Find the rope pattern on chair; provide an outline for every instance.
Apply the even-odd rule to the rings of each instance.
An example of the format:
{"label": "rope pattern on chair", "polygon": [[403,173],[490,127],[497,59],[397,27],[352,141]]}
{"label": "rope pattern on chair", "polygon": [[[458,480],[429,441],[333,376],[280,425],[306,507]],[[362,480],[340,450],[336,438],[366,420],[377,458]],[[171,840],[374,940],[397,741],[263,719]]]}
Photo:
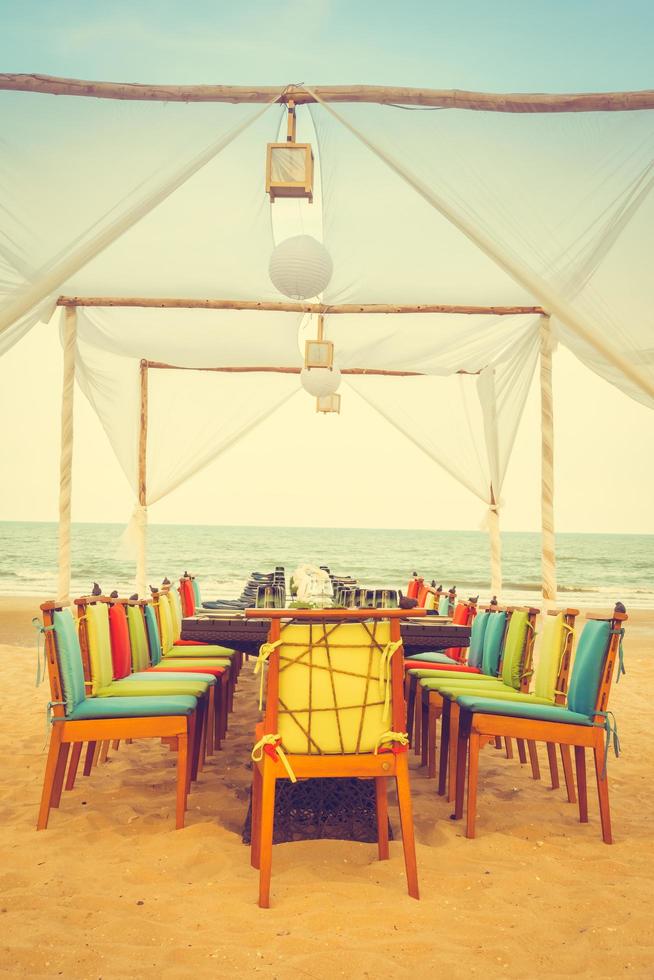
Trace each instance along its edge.
{"label": "rope pattern on chair", "polygon": [[[275,650],[281,647],[279,665],[280,681],[287,671],[298,668],[309,669],[307,700],[301,707],[292,707],[283,689],[278,698],[279,714],[299,730],[306,741],[306,753],[311,754],[324,754],[326,750],[317,741],[313,722],[333,713],[335,724],[337,741],[341,754],[361,752],[367,709],[380,709],[383,721],[390,722],[391,706],[391,658],[401,646],[401,641],[389,641],[386,622],[383,639],[379,638],[378,622],[356,624],[367,633],[368,643],[360,636],[355,641],[345,632],[346,639],[341,639],[336,631],[348,624],[338,623],[307,623],[309,637],[298,643],[288,632],[289,627],[297,624],[293,621],[284,626],[279,640],[261,645],[255,671],[261,674],[260,687],[260,708],[263,701],[263,667]],[[363,681],[362,689],[354,696],[354,703],[339,703],[337,689],[339,677]],[[334,660],[340,649],[359,649],[366,663],[350,668],[342,664],[336,666]],[[356,734],[352,732],[352,717],[346,731],[342,715],[345,711],[359,712]],[[315,686],[326,673],[328,677],[328,687],[326,692],[322,681],[317,694]]]}

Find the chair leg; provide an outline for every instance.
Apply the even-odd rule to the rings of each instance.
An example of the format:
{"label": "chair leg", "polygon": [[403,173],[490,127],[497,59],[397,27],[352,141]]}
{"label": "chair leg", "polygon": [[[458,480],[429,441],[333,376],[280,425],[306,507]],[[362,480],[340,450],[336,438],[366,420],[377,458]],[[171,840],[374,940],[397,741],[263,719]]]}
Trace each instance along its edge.
{"label": "chair leg", "polygon": [[459,720],[459,729],[457,742],[456,765],[455,802],[454,819],[461,819],[463,815],[464,804],[465,784],[467,758],[468,740],[466,731],[462,727]]}
{"label": "chair leg", "polygon": [[577,781],[577,787],[579,807],[580,822],[584,823],[588,822],[587,790],[586,775],[586,767],[585,750],[583,746],[574,746]]}
{"label": "chair leg", "polygon": [[43,830],[47,827],[53,791],[55,777],[62,739],[61,727],[62,723],[53,722],[51,726],[50,742],[44,777],[44,781],[39,812],[37,820],[37,830]]}
{"label": "chair leg", "polygon": [[209,690],[209,702],[206,725],[206,755],[210,757],[214,754],[214,750],[215,717],[216,705],[216,691],[217,685],[213,684]]}
{"label": "chair leg", "polygon": [[427,772],[428,778],[435,778],[436,774],[436,733],[438,717],[442,715],[442,709],[439,705],[432,704],[428,695],[428,707],[427,705],[428,717],[427,750]]}
{"label": "chair leg", "polygon": [[90,776],[92,768],[96,745],[96,741],[91,741],[87,743],[87,748],[83,770],[83,776]]}
{"label": "chair leg", "polygon": [[422,725],[421,698],[421,686],[418,678],[412,678],[412,685],[415,685],[414,690],[414,712],[415,716],[414,729],[414,755],[420,755],[421,749]]}
{"label": "chair leg", "polygon": [[554,743],[547,742],[546,745],[551,781],[551,785],[552,789],[558,789],[560,785],[556,752],[556,747]]}
{"label": "chair leg", "polygon": [[560,745],[560,752],[566,787],[568,803],[576,803],[577,798],[574,781],[571,754],[569,745]]}
{"label": "chair leg", "polygon": [[444,797],[447,787],[448,765],[448,757],[450,749],[450,720],[453,705],[451,701],[444,699],[442,712],[441,729],[441,737],[439,757],[438,788],[438,794]]}
{"label": "chair leg", "polygon": [[115,751],[119,750],[120,740],[118,739],[114,739],[112,743],[112,749]]}
{"label": "chair leg", "polygon": [[60,747],[52,792],[51,805],[52,808],[58,808],[60,804],[69,752],[70,747],[70,743],[63,743]]}
{"label": "chair leg", "polygon": [[407,672],[405,679],[405,698],[407,706],[407,731],[412,745],[415,751],[414,724],[415,710],[416,678]]}
{"label": "chair leg", "polygon": [[468,784],[467,803],[466,826],[466,838],[475,838],[475,829],[479,762],[480,738],[478,734],[473,732],[470,736],[469,741]]}
{"label": "chair leg", "polygon": [[421,766],[427,766],[428,743],[429,727],[429,717],[428,694],[421,690],[421,695],[419,708],[421,717]]}
{"label": "chair leg", "polygon": [[457,791],[456,785],[459,744],[460,718],[460,709],[459,705],[455,703],[451,703],[450,710],[450,718],[449,761],[448,799],[449,803],[455,800]]}
{"label": "chair leg", "polygon": [[512,739],[509,736],[504,738],[505,749],[506,759],[513,759],[514,756],[513,751]]}
{"label": "chair leg", "polygon": [[84,742],[76,742],[72,744],[72,747],[67,777],[65,784],[65,791],[72,791],[74,787],[76,778],[79,761],[83,747]]}
{"label": "chair leg", "polygon": [[198,711],[200,704],[198,701],[198,706],[195,711],[189,716],[187,753],[188,757],[187,774],[187,784],[186,793],[189,794],[191,789],[191,782],[197,778],[197,760],[196,755],[198,720]]}
{"label": "chair leg", "polygon": [[184,827],[190,769],[188,762],[188,745],[189,739],[187,733],[182,733],[177,736],[177,777],[176,800],[176,828],[181,829]]}
{"label": "chair leg", "polygon": [[104,740],[101,744],[99,756],[99,763],[106,763],[108,755],[110,744],[109,740]]}
{"label": "chair leg", "polygon": [[410,897],[419,900],[419,892],[412,807],[407,754],[403,752],[396,755],[396,783],[402,835],[408,890]]}
{"label": "chair leg", "polygon": [[532,772],[532,776],[534,780],[540,780],[540,769],[536,743],[530,739],[527,743]]}
{"label": "chair leg", "polygon": [[608,785],[608,777],[604,767],[604,747],[600,744],[594,747],[594,758],[600,814],[603,841],[607,844],[613,843],[610,812]]}
{"label": "chair leg", "polygon": [[258,764],[254,762],[253,767],[252,796],[251,811],[251,866],[257,869],[260,867],[260,848],[261,814],[262,775]]}
{"label": "chair leg", "polygon": [[503,749],[502,748],[502,737],[500,736],[494,736],[494,740],[495,748],[499,750]]}
{"label": "chair leg", "polygon": [[377,831],[378,835],[378,850],[379,860],[389,860],[388,813],[387,786],[387,777],[375,777],[376,803]]}
{"label": "chair leg", "polygon": [[263,766],[261,800],[260,845],[259,907],[264,908],[270,908],[270,885],[272,862],[272,847],[274,822],[275,790],[276,781],[273,767],[275,763],[264,755]]}
{"label": "chair leg", "polygon": [[525,739],[517,739],[516,742],[517,743],[518,757],[521,764],[526,764],[527,758],[525,743]]}

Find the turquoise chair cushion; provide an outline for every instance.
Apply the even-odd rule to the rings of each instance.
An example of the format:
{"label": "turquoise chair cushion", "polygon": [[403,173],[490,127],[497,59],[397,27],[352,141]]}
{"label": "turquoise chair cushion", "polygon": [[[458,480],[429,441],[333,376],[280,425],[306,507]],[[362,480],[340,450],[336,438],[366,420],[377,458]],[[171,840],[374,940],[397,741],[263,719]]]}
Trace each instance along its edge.
{"label": "turquoise chair cushion", "polygon": [[587,714],[571,711],[564,707],[547,704],[533,704],[522,701],[518,702],[471,696],[457,697],[457,702],[463,710],[479,713],[515,717],[543,721],[591,726],[593,721]]}
{"label": "turquoise chair cushion", "polygon": [[66,715],[70,716],[77,706],[83,703],[86,698],[85,683],[80,645],[73,617],[69,609],[54,612],[53,621]]}
{"label": "turquoise chair cushion", "polygon": [[156,614],[152,605],[145,605],[145,617],[148,643],[150,652],[150,661],[154,667],[161,661],[161,643]]}
{"label": "turquoise chair cushion", "polygon": [[144,697],[88,698],[76,707],[69,717],[72,721],[118,718],[130,718],[191,715],[195,709],[197,703],[194,697],[178,696],[173,697],[167,696],[162,698]]}
{"label": "turquoise chair cushion", "polygon": [[209,686],[213,686],[216,682],[216,676],[209,674],[203,674],[199,672],[195,672],[171,671],[170,673],[163,671],[144,671],[130,675],[130,680],[143,681],[150,681],[153,679],[164,680],[169,678],[173,681],[182,681],[197,682]]}
{"label": "turquoise chair cushion", "polygon": [[597,697],[611,635],[611,625],[609,621],[590,620],[585,623],[577,648],[568,693],[568,706],[571,711],[591,715],[596,707]]}
{"label": "turquoise chair cushion", "polygon": [[196,578],[192,578],[192,585],[195,597],[195,601],[196,609],[199,609],[201,605],[201,599],[200,588]]}
{"label": "turquoise chair cushion", "polygon": [[467,662],[469,666],[478,667],[482,667],[482,659],[484,638],[489,618],[491,613],[484,611],[477,614],[472,624],[470,642],[468,653]]}
{"label": "turquoise chair cushion", "polygon": [[481,668],[484,674],[497,677],[507,616],[505,612],[490,613],[484,636]]}
{"label": "turquoise chair cushion", "polygon": [[406,660],[432,663],[455,664],[460,662],[446,655],[446,654],[438,652],[430,652],[414,655],[406,655]]}
{"label": "turquoise chair cushion", "polygon": [[506,634],[503,651],[501,678],[505,685],[516,690],[519,688],[528,626],[528,612],[516,609],[512,614]]}
{"label": "turquoise chair cushion", "polygon": [[441,595],[438,606],[438,616],[449,616],[449,595]]}

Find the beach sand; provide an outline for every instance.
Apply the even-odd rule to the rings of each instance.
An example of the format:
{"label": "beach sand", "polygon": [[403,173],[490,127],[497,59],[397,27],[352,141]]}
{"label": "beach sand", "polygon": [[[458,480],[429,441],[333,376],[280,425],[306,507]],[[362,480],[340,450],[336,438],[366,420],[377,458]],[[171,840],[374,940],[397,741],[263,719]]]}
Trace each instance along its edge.
{"label": "beach sand", "polygon": [[[421,902],[406,895],[401,843],[391,843],[391,861],[377,862],[375,845],[325,841],[284,844],[274,847],[271,910],[260,910],[256,903],[258,881],[240,834],[247,807],[250,772],[247,765],[256,715],[256,691],[251,662],[243,670],[225,748],[210,760],[191,798],[186,830],[174,831],[174,756],[154,741],[123,746],[62,799],[45,833],[34,831],[45,760],[47,684],[35,689],[36,641],[30,618],[38,612],[38,600],[0,599],[0,659],[3,695],[0,873],[0,972],[3,976],[126,977],[162,976],[363,977],[581,977],[654,976],[652,901],[654,890],[654,754],[649,733],[654,666],[654,614],[635,611],[628,622],[625,643],[627,675],[613,690],[611,705],[617,715],[623,754],[609,763],[615,845],[603,845],[589,764],[590,824],[579,825],[576,808],[514,761],[490,747],[482,752],[477,840],[465,840],[461,823],[447,819],[451,809],[418,767],[412,772]],[[397,810],[392,806],[391,819],[398,837]]]}

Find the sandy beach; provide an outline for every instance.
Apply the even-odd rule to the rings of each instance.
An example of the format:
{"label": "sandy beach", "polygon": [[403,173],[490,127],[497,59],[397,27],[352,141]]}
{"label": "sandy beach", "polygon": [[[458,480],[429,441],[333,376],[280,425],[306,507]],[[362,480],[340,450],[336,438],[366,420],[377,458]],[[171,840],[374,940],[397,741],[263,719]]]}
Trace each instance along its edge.
{"label": "sandy beach", "polygon": [[[448,820],[450,809],[420,768],[413,769],[413,785],[421,902],[407,897],[400,842],[391,843],[391,861],[378,863],[375,846],[337,841],[302,842],[275,846],[270,911],[257,907],[257,877],[240,834],[247,807],[250,776],[248,761],[256,715],[256,691],[251,664],[244,667],[224,749],[210,760],[191,798],[186,830],[174,831],[174,756],[155,742],[123,746],[64,797],[46,832],[36,834],[35,825],[45,758],[47,684],[35,689],[36,637],[29,620],[38,612],[38,599],[0,599],[0,660],[3,683],[0,927],[0,972],[3,976],[74,977],[210,976],[255,975],[278,978],[471,976],[540,977],[654,976],[651,900],[654,886],[654,757],[649,739],[654,661],[654,613],[635,611],[628,622],[625,644],[627,674],[611,694],[623,748],[621,759],[610,758],[609,770],[615,845],[602,844],[596,801],[589,782],[590,824],[582,825],[561,791],[531,780],[528,769],[488,748],[482,756],[477,840],[465,840],[461,824]],[[392,807],[391,820],[398,836],[397,811]]]}

